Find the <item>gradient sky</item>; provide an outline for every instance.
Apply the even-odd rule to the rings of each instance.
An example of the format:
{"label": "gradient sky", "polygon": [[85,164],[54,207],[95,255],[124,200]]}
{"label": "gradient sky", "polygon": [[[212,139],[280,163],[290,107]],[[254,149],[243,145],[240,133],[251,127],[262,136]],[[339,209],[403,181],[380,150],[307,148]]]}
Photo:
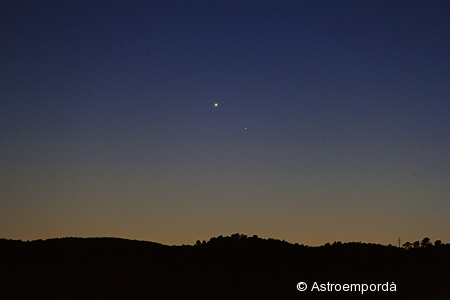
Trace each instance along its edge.
{"label": "gradient sky", "polygon": [[13,0],[0,3],[0,237],[27,240],[70,236],[89,237],[110,236],[146,240],[170,244],[194,244],[195,240],[236,233],[274,238],[316,246],[337,240],[396,244],[398,238],[411,242],[427,237],[450,243],[450,1],[438,1],[30,1]]}

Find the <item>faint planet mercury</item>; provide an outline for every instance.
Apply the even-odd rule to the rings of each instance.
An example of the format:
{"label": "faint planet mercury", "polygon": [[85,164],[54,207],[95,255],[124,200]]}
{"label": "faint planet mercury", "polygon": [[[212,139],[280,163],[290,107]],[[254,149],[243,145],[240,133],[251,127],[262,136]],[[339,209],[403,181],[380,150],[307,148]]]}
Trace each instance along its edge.
{"label": "faint planet mercury", "polygon": [[215,103],[214,106],[217,107],[218,105],[218,103]]}

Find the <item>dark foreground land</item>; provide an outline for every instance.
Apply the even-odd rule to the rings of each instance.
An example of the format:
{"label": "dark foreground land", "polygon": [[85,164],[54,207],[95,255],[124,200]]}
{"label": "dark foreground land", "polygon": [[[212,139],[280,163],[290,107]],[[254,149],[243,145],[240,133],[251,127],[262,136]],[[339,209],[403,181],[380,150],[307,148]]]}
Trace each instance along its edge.
{"label": "dark foreground land", "polygon": [[[407,250],[391,246],[357,243],[336,243],[319,247],[310,247],[277,240],[235,234],[230,237],[218,237],[194,246],[168,246],[150,242],[108,238],[67,238],[28,242],[0,239],[0,299],[450,299],[450,244],[430,245]],[[321,284],[351,284],[386,284],[378,291],[344,291],[336,292],[311,290],[315,282]],[[301,292],[296,289],[297,282],[307,282],[308,290]],[[382,291],[385,287],[393,288],[394,283],[396,291]]]}

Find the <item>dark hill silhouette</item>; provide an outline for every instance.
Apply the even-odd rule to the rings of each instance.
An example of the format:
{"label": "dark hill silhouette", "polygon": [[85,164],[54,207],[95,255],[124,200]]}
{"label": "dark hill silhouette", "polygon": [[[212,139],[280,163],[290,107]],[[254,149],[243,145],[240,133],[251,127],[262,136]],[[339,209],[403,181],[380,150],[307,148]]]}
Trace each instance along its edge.
{"label": "dark hill silhouette", "polygon": [[[65,238],[33,241],[29,242],[0,239],[0,299],[364,299],[450,299],[450,244],[423,242],[418,248],[406,247],[402,248],[374,244],[337,242],[318,247],[311,247],[273,239],[261,239],[256,236],[248,237],[240,233],[227,237],[215,237],[206,242],[197,241],[196,245],[169,246],[151,242],[111,238]],[[344,292],[310,291],[314,282],[321,284],[376,284],[395,283],[396,292]],[[302,281],[307,282],[309,289],[303,292],[296,290],[296,284]]]}

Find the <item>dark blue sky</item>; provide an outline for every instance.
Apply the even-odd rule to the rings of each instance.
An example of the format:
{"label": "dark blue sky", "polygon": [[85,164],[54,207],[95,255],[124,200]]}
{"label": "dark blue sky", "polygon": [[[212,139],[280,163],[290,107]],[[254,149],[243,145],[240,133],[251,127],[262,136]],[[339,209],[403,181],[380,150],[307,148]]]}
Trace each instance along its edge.
{"label": "dark blue sky", "polygon": [[0,158],[2,165],[0,172],[0,237],[30,239],[63,236],[117,236],[178,244],[238,232],[308,244],[321,244],[338,240],[395,243],[398,237],[411,241],[425,237],[448,240],[450,201],[450,1],[9,1],[0,5]]}

